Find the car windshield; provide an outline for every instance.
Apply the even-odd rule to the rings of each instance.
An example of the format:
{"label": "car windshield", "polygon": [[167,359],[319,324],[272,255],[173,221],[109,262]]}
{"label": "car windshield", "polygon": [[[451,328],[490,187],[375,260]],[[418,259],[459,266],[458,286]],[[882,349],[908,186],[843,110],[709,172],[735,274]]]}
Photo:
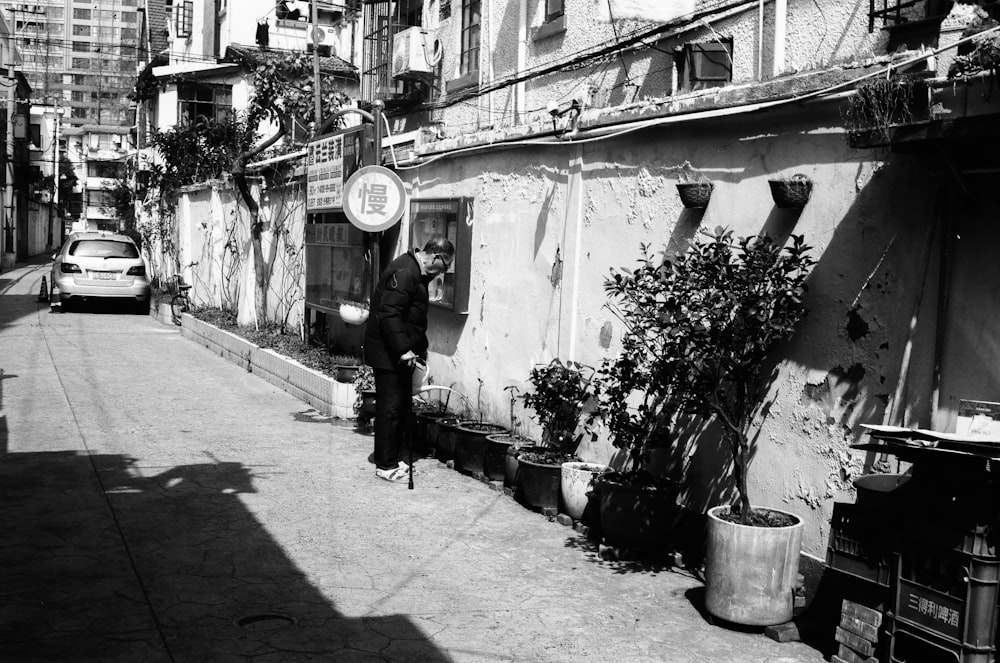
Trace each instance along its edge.
{"label": "car windshield", "polygon": [[77,257],[122,258],[134,259],[139,257],[138,250],[133,243],[103,239],[94,240],[80,240],[75,242],[70,246],[69,255]]}

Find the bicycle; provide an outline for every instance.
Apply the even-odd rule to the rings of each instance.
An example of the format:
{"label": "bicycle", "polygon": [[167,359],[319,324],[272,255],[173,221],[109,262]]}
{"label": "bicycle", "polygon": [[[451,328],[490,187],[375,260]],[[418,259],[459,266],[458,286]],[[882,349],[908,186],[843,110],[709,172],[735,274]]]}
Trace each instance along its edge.
{"label": "bicycle", "polygon": [[188,284],[184,284],[179,276],[176,281],[176,286],[177,292],[173,297],[171,301],[171,311],[172,321],[179,326],[182,324],[182,313],[190,312],[192,306],[189,294],[192,286]]}

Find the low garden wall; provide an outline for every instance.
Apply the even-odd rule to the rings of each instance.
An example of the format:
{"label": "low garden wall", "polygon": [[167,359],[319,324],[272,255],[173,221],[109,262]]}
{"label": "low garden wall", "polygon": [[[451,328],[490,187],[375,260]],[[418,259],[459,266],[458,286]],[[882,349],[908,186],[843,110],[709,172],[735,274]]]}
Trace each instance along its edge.
{"label": "low garden wall", "polygon": [[[182,314],[181,335],[196,342],[229,361],[252,373],[309,404],[323,415],[343,419],[355,419],[354,406],[357,394],[353,384],[343,383],[269,349],[260,347],[235,334],[221,329],[187,314]],[[163,324],[173,324],[169,305],[162,304],[151,308],[150,315]]]}

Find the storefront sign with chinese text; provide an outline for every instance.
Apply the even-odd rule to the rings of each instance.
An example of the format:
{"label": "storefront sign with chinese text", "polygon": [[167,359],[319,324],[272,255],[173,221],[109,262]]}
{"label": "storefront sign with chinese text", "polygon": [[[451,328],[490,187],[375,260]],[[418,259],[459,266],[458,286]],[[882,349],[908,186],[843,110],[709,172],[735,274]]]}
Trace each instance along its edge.
{"label": "storefront sign with chinese text", "polygon": [[340,134],[329,138],[320,139],[309,144],[307,150],[307,211],[311,213],[341,207],[343,186],[343,161],[344,135]]}
{"label": "storefront sign with chinese text", "polygon": [[402,217],[406,200],[406,196],[402,181],[393,171],[381,166],[366,166],[354,173],[345,183],[343,191],[343,210],[348,219],[355,227],[368,232],[376,232],[384,230],[395,224]]}

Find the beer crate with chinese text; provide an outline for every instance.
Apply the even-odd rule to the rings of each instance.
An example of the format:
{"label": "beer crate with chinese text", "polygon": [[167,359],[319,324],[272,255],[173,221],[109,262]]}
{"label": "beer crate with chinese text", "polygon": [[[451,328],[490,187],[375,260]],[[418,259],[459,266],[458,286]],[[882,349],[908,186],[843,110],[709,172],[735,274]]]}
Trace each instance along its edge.
{"label": "beer crate with chinese text", "polygon": [[[939,640],[948,646],[971,652],[995,651],[998,589],[1000,585],[1000,560],[993,553],[992,528],[979,525],[969,527],[960,532],[954,529],[945,537],[943,527],[924,521],[907,523],[904,527],[897,556],[892,613],[896,626],[916,637],[923,636]],[[936,538],[938,545],[931,543]]]}

